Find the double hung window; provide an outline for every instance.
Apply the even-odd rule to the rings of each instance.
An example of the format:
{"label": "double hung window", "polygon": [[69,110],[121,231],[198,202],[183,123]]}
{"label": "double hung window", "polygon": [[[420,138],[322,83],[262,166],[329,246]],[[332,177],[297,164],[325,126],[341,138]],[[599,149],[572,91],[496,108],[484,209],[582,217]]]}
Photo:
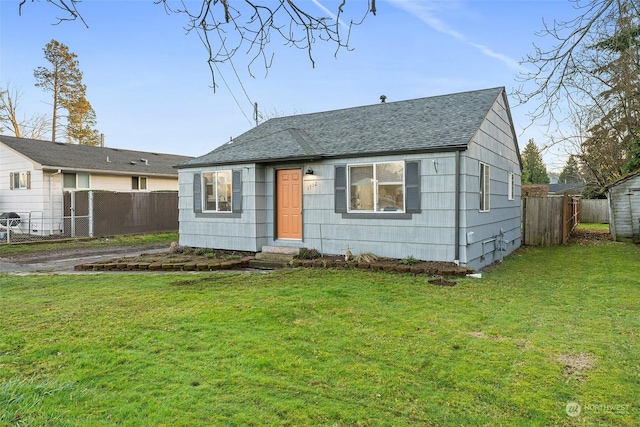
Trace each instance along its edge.
{"label": "double hung window", "polygon": [[206,172],[202,173],[203,187],[204,187],[203,196],[203,211],[216,212],[231,212],[232,208],[232,170],[222,170],[224,171]]}
{"label": "double hung window", "polygon": [[349,212],[405,212],[404,178],[404,172],[405,166],[404,162],[399,161],[348,166]]}

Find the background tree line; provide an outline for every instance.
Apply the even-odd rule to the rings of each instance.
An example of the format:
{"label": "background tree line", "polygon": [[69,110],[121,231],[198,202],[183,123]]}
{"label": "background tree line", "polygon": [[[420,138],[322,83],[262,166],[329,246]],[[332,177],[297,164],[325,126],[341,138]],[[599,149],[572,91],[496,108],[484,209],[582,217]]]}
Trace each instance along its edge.
{"label": "background tree line", "polygon": [[13,88],[8,82],[4,88],[0,88],[0,133],[10,132],[17,137],[36,139],[44,139],[47,132],[51,131],[51,140],[55,142],[61,133],[66,138],[67,142],[88,145],[100,145],[100,136],[96,128],[96,114],[86,97],[86,87],[82,82],[82,76],[76,54],[70,52],[67,46],[53,39],[44,48],[44,57],[50,63],[49,67],[40,66],[35,69],[34,76],[36,81],[35,85],[52,94],[52,114],[50,118],[43,115],[37,115],[27,116],[23,114],[20,99],[23,93],[17,88]]}

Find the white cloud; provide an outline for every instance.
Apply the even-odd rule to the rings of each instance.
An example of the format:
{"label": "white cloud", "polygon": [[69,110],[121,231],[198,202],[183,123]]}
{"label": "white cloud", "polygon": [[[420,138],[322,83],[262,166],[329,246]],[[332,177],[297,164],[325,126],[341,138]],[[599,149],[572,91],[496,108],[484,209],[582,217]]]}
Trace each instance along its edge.
{"label": "white cloud", "polygon": [[[338,17],[323,5],[321,4],[319,0],[312,0],[313,3],[324,12],[328,14],[334,20]],[[338,23],[345,28],[349,28],[350,27],[341,20],[338,20]]]}
{"label": "white cloud", "polygon": [[[447,23],[436,17],[434,13],[437,9],[434,2],[425,1],[403,0],[385,0],[389,3],[409,13],[419,19],[433,29],[439,32],[449,36],[478,50],[484,55],[498,60],[502,62],[510,68],[519,71],[526,71],[522,65],[518,61],[499,53],[484,45],[471,41],[463,34],[447,25]],[[446,2],[450,5],[455,2]]]}

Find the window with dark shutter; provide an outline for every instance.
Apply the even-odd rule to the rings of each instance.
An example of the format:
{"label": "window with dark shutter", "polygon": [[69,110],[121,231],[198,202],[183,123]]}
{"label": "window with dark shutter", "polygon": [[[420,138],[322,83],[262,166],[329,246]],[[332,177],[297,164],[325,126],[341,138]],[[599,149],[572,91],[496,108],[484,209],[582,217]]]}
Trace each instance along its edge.
{"label": "window with dark shutter", "polygon": [[335,213],[347,213],[347,189],[346,170],[346,166],[342,165],[335,167],[334,187],[335,209]]}
{"label": "window with dark shutter", "polygon": [[201,182],[201,173],[193,173],[193,206],[194,212],[198,213],[202,213],[202,205]]}
{"label": "window with dark shutter", "polygon": [[405,208],[407,213],[417,213],[421,212],[420,199],[420,161],[408,161],[406,164],[405,184],[406,188],[406,203]]}

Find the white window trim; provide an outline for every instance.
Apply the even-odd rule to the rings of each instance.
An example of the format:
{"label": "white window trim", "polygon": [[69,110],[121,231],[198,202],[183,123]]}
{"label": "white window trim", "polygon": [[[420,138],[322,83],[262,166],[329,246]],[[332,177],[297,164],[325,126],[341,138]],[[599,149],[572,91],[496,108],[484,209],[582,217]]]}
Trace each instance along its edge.
{"label": "white window trim", "polygon": [[[130,178],[137,178],[137,187],[139,188],[133,188],[133,180],[132,183],[132,191],[147,191],[148,189],[148,177],[146,176],[133,176]],[[141,179],[144,179],[145,181],[145,188],[143,189],[140,188],[140,183]]]}
{"label": "white window trim", "polygon": [[[15,172],[11,174],[11,178],[14,182],[11,182],[11,189],[16,190],[26,190],[30,188],[29,183],[30,178],[29,175],[30,173],[27,171],[22,171],[20,172]],[[21,186],[20,183],[22,180],[19,178],[24,175],[24,186]],[[15,184],[17,179],[18,185],[16,186]]]}
{"label": "white window trim", "polygon": [[[387,161],[385,162],[379,162],[347,164],[346,173],[347,197],[347,213],[365,213],[388,214],[406,213],[406,161]],[[384,164],[388,164],[390,163],[403,163],[403,177],[402,182],[396,183],[402,185],[403,195],[403,203],[402,210],[388,211],[377,211],[376,209],[378,204],[376,195],[378,194],[378,181],[376,178],[376,165]],[[352,209],[351,206],[351,167],[365,167],[367,166],[372,166],[373,170],[373,178],[374,206],[372,210],[358,209]],[[391,182],[387,184],[395,184]]]}
{"label": "white window trim", "polygon": [[207,209],[207,195],[206,188],[205,175],[210,174],[214,174],[216,175],[214,188],[216,192],[215,196],[216,200],[220,200],[217,194],[218,184],[218,174],[223,173],[228,173],[230,178],[228,185],[233,189],[233,171],[230,169],[223,169],[225,170],[206,171],[202,172],[200,177],[201,181],[201,188],[202,212],[207,213],[226,214],[233,213],[233,205],[232,201],[233,197],[233,190],[226,201],[231,209],[222,211],[223,210],[215,210]]}
{"label": "white window trim", "polygon": [[515,175],[513,172],[509,172],[511,173],[508,173],[508,200],[514,200],[515,198]]}
{"label": "white window trim", "polygon": [[[91,174],[87,173],[68,172],[64,172],[62,182],[63,188],[68,189],[87,190],[91,188]],[[68,175],[72,173],[75,177],[75,186],[73,187],[65,187],[64,184],[64,175]],[[78,175],[87,175],[88,179],[88,186],[86,187],[80,187],[78,184]]]}
{"label": "white window trim", "polygon": [[490,174],[491,174],[490,165],[481,162],[479,168],[479,212],[490,212],[491,187],[491,183]]}

